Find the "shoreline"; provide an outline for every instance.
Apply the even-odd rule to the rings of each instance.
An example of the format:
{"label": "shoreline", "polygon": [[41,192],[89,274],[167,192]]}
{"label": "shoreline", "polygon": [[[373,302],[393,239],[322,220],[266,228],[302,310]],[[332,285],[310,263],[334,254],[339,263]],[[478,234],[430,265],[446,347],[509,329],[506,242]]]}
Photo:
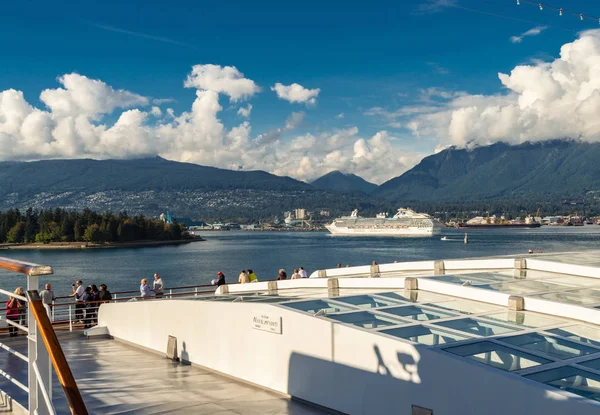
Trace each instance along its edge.
{"label": "shoreline", "polygon": [[57,242],[44,244],[42,243],[15,244],[0,244],[0,251],[5,250],[77,250],[112,249],[137,248],[140,247],[156,247],[174,245],[181,245],[196,242],[206,241],[202,238],[197,238],[195,239],[176,240],[166,241],[143,241],[120,243],[110,243],[100,244],[81,242]]}

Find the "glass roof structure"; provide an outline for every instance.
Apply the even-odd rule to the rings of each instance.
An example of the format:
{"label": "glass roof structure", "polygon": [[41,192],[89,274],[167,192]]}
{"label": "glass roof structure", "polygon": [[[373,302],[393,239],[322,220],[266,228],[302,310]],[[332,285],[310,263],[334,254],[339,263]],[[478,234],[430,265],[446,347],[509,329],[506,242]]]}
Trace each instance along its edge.
{"label": "glass roof structure", "polygon": [[[397,340],[437,350],[443,354],[508,373],[512,376],[535,381],[548,387],[555,388],[600,402],[600,324],[600,314],[592,314],[600,311],[600,254],[534,255],[535,260],[546,261],[546,269],[552,268],[548,264],[558,264],[565,270],[564,263],[588,267],[598,267],[596,274],[588,269],[585,276],[546,271],[542,269],[467,269],[434,275],[434,271],[397,271],[382,273],[383,278],[416,278],[421,289],[414,290],[377,288],[364,278],[364,284],[353,284],[356,288],[325,289],[321,288],[289,288],[272,291],[242,292],[219,296],[225,301],[275,302],[277,307],[282,307],[336,324],[341,324]],[[524,298],[525,310],[517,311],[508,309],[508,296],[518,296]],[[579,317],[568,316],[560,312],[567,307]],[[531,304],[541,304],[546,308],[527,308]],[[348,277],[368,277],[349,273]]]}

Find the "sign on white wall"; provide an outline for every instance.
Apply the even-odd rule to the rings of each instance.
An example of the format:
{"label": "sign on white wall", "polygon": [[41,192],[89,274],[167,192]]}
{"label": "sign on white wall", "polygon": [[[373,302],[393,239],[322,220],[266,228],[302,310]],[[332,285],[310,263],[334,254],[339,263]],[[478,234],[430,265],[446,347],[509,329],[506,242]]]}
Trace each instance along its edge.
{"label": "sign on white wall", "polygon": [[251,327],[255,329],[260,330],[266,331],[277,334],[282,334],[282,320],[281,316],[277,316],[269,314],[262,312],[252,312],[252,320]]}

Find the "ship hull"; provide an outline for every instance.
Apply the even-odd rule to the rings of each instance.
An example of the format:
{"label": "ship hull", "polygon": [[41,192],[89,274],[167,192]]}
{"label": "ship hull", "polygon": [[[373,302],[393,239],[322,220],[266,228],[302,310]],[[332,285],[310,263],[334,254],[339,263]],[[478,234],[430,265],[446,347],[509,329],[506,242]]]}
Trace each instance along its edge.
{"label": "ship hull", "polygon": [[499,229],[530,228],[538,228],[542,226],[538,223],[534,223],[530,224],[473,224],[459,224],[458,227],[460,229]]}
{"label": "ship hull", "polygon": [[391,228],[367,229],[356,229],[344,227],[339,227],[332,225],[326,225],[327,230],[333,235],[338,236],[375,236],[398,237],[429,237],[439,235],[441,232],[441,228],[437,227],[427,228],[413,228],[409,227],[404,229]]}

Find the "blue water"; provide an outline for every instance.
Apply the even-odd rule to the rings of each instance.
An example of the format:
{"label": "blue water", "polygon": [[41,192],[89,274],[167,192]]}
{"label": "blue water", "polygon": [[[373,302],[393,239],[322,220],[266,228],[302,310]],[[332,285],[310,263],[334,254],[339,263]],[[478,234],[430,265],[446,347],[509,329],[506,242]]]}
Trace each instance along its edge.
{"label": "blue water", "polygon": [[[252,268],[261,280],[276,278],[279,268],[284,268],[290,276],[294,267],[304,266],[308,273],[318,269],[337,267],[338,262],[344,265],[367,265],[374,260],[380,263],[403,261],[476,257],[526,253],[530,249],[546,252],[560,252],[600,248],[600,226],[589,225],[584,227],[544,227],[536,229],[469,230],[469,245],[462,244],[464,231],[453,229],[442,229],[442,235],[454,240],[441,241],[440,237],[418,238],[334,237],[325,232],[250,232],[238,231],[204,232],[205,241],[178,246],[113,250],[53,251],[44,250],[30,251],[0,251],[0,255],[53,266],[56,274],[49,278],[57,295],[69,294],[72,281],[82,279],[85,285],[106,283],[111,291],[136,290],[142,277],[151,278],[155,271],[161,274],[167,287],[209,283],[221,269],[229,281],[235,281],[242,269]],[[25,277],[3,272],[1,288],[25,286]]]}

